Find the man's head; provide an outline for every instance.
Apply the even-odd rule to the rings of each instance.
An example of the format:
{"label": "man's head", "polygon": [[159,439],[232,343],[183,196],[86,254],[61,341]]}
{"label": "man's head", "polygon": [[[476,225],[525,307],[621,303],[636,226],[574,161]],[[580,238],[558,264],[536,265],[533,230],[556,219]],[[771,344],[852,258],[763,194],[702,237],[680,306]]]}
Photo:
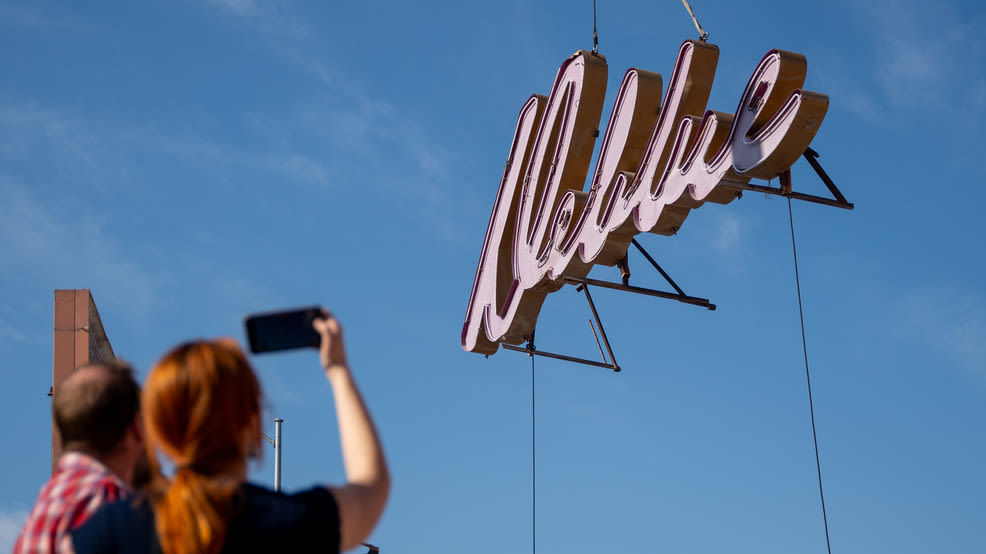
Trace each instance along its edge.
{"label": "man's head", "polygon": [[133,376],[132,367],[121,361],[115,360],[82,366],[63,380],[54,393],[53,404],[53,416],[65,450],[80,450],[102,458],[115,455],[135,424],[140,408],[140,389]]}

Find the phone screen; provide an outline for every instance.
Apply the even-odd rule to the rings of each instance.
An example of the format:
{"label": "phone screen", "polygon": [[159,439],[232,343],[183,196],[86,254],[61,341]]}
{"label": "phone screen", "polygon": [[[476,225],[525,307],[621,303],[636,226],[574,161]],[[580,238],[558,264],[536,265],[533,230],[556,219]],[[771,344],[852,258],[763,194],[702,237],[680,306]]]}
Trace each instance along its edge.
{"label": "phone screen", "polygon": [[260,353],[310,347],[318,347],[320,343],[320,337],[311,324],[314,320],[323,315],[322,308],[315,306],[307,308],[269,313],[248,315],[245,319],[246,332],[250,349],[254,353]]}

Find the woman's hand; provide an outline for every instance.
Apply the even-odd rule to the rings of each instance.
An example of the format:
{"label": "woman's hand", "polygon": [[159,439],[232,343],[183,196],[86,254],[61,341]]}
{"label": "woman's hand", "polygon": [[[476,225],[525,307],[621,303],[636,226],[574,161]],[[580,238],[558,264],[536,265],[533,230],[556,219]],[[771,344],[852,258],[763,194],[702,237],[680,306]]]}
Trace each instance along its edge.
{"label": "woman's hand", "polygon": [[341,325],[328,311],[323,310],[324,316],[313,321],[313,327],[321,335],[321,341],[319,350],[320,354],[320,363],[327,372],[334,366],[340,366],[343,368],[348,368],[346,357]]}

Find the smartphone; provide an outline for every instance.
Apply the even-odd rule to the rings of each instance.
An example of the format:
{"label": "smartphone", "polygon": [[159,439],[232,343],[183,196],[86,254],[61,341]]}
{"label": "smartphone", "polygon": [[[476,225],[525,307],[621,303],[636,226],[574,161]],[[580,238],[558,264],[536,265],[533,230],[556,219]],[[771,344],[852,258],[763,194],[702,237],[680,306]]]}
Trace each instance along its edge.
{"label": "smartphone", "polygon": [[320,306],[311,307],[275,312],[247,315],[244,322],[250,349],[254,354],[309,347],[318,347],[320,343],[320,336],[311,323],[325,314]]}

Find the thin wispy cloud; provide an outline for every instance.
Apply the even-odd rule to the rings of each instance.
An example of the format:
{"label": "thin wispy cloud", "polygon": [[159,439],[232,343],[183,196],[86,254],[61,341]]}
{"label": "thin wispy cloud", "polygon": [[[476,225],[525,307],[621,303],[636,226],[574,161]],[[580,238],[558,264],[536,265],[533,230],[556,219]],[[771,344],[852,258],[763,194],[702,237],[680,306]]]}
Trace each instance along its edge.
{"label": "thin wispy cloud", "polygon": [[713,248],[720,253],[725,253],[733,250],[741,239],[743,225],[741,220],[736,216],[724,213],[719,218],[715,225],[712,243]]}
{"label": "thin wispy cloud", "polygon": [[[871,124],[891,125],[899,119],[903,110],[953,117],[957,115],[967,118],[969,109],[981,111],[986,107],[986,77],[977,69],[986,65],[986,42],[980,30],[986,26],[986,11],[975,13],[959,11],[950,1],[932,5],[911,0],[883,1],[860,4],[853,11],[870,41],[861,51],[861,55],[851,61],[837,58],[829,59],[824,67],[813,66],[812,74],[819,90],[838,100],[832,106],[847,110]],[[860,72],[857,66],[858,61],[868,66],[868,71]]]}
{"label": "thin wispy cloud", "polygon": [[874,74],[882,96],[894,106],[937,110],[950,106],[967,106],[974,102],[977,86],[984,81],[980,68],[986,66],[986,44],[981,31],[986,23],[986,10],[979,13],[960,12],[952,3],[944,2],[935,4],[932,10],[928,4],[916,2],[885,2],[861,4],[861,11],[875,41],[875,61]]}
{"label": "thin wispy cloud", "polygon": [[857,80],[844,78],[845,70],[828,71],[821,69],[813,72],[813,80],[818,83],[814,88],[833,99],[833,108],[847,110],[860,119],[872,124],[884,121],[883,107],[876,94]]}
{"label": "thin wispy cloud", "polygon": [[298,154],[291,154],[284,156],[280,156],[267,159],[268,167],[284,176],[300,182],[323,184],[329,184],[328,172],[324,164],[314,159]]}
{"label": "thin wispy cloud", "polygon": [[[343,152],[379,166],[390,160],[396,160],[403,165],[399,179],[395,184],[404,183],[409,176],[416,181],[428,181],[430,185],[437,186],[448,178],[453,154],[445,148],[431,140],[421,126],[411,118],[399,115],[398,111],[382,100],[378,102],[359,96],[336,103],[312,107],[302,112],[295,123],[308,128],[306,132],[323,138],[332,148],[333,152]],[[425,186],[423,191],[418,191],[433,201],[445,191],[431,190],[432,186]]]}
{"label": "thin wispy cloud", "polygon": [[981,76],[971,88],[970,93],[974,103],[974,105],[980,109],[986,108],[986,76]]}
{"label": "thin wispy cloud", "polygon": [[214,174],[228,173],[232,170],[267,171],[294,182],[320,187],[330,186],[329,172],[324,163],[307,155],[283,146],[279,151],[266,149],[263,143],[249,149],[241,145],[234,146],[216,139],[169,134],[156,126],[132,130],[128,135],[133,143],[144,149],[167,155],[181,163]]}
{"label": "thin wispy cloud", "polygon": [[31,342],[36,343],[41,342],[35,337],[30,337],[18,326],[4,319],[0,319],[0,342],[13,342],[24,343]]}
{"label": "thin wispy cloud", "polygon": [[107,215],[82,203],[39,198],[25,186],[6,177],[0,177],[0,192],[5,200],[4,210],[0,210],[0,244],[6,245],[0,252],[0,265],[12,274],[27,275],[46,283],[49,288],[97,288],[114,291],[114,299],[128,307],[126,311],[141,319],[155,306],[158,291],[171,281],[166,274],[141,267],[127,252],[125,246],[106,229]]}
{"label": "thin wispy cloud", "polygon": [[251,23],[263,33],[266,39],[276,40],[285,37],[302,38],[309,35],[308,26],[298,19],[287,16],[275,2],[256,0],[206,0],[207,4],[215,7],[225,13],[235,16]]}
{"label": "thin wispy cloud", "polygon": [[[258,148],[254,152],[242,143],[233,146],[221,140],[183,135],[167,129],[138,121],[124,121],[110,114],[84,113],[31,101],[20,101],[0,96],[0,164],[0,195],[5,199],[0,217],[0,265],[5,283],[30,282],[48,289],[90,288],[101,298],[100,290],[113,292],[100,302],[142,329],[153,313],[167,308],[183,283],[195,282],[195,290],[221,299],[220,305],[239,306],[247,299],[271,296],[261,287],[208,259],[209,254],[190,252],[178,260],[161,252],[161,244],[141,242],[141,233],[130,233],[118,224],[118,208],[128,209],[128,220],[135,217],[133,210],[152,209],[140,205],[140,189],[133,189],[133,182],[158,182],[153,167],[167,166],[198,180],[203,175],[233,175],[262,172],[275,180],[322,186],[328,177],[320,162],[293,151]],[[12,342],[25,342],[29,337],[7,322],[19,319],[0,314],[0,339]],[[110,191],[131,189],[132,200],[124,200]]]}
{"label": "thin wispy cloud", "polygon": [[272,415],[289,405],[297,405],[303,401],[302,397],[290,384],[290,383],[278,374],[271,372],[266,372],[263,376],[263,382],[265,398],[265,410]]}
{"label": "thin wispy cloud", "polygon": [[318,168],[302,163],[291,167],[311,177],[324,176],[331,170],[332,175],[358,175],[360,180],[377,187],[378,192],[388,196],[396,193],[399,202],[417,209],[419,218],[449,241],[461,240],[461,222],[455,218],[461,199],[457,199],[451,180],[455,158],[453,153],[430,137],[424,126],[380,96],[373,95],[358,81],[328,68],[316,59],[282,51],[286,58],[324,87],[323,96],[283,117],[265,118],[266,131],[274,136],[287,137],[298,135],[314,138],[316,144],[322,144],[326,162]]}
{"label": "thin wispy cloud", "polygon": [[42,102],[0,96],[0,160],[29,165],[50,175],[52,182],[64,182],[106,191],[146,173],[146,160],[171,168],[187,168],[223,182],[238,174],[267,175],[271,180],[324,189],[341,182],[363,182],[410,209],[406,212],[448,239],[458,240],[462,223],[456,207],[463,205],[462,192],[452,184],[454,154],[429,136],[426,127],[352,77],[326,64],[316,43],[300,25],[280,15],[276,5],[246,0],[215,0],[208,3],[220,13],[228,13],[267,36],[277,35],[278,39],[266,41],[272,51],[311,79],[313,97],[300,108],[273,107],[263,113],[244,113],[238,117],[249,127],[259,121],[268,127],[265,131],[234,137],[203,134],[189,135],[180,121],[143,121],[123,118],[113,113],[83,112]]}
{"label": "thin wispy cloud", "polygon": [[279,137],[306,136],[318,138],[324,144],[325,162],[306,156],[283,157],[269,162],[270,167],[278,169],[288,176],[313,182],[332,183],[341,175],[364,182],[380,184],[388,192],[397,191],[400,202],[407,204],[408,198],[413,196],[418,217],[448,240],[461,241],[461,222],[455,218],[457,201],[451,181],[453,154],[428,136],[424,126],[379,95],[374,93],[358,79],[328,64],[324,58],[326,37],[320,37],[297,21],[280,19],[273,6],[246,0],[209,0],[214,4],[240,17],[244,24],[253,26],[270,37],[277,35],[277,40],[268,40],[267,44],[272,52],[322,86],[322,97],[312,101],[292,115],[273,117],[253,113],[247,116],[253,123],[265,126],[268,133]]}
{"label": "thin wispy cloud", "polygon": [[256,13],[257,5],[251,0],[209,0],[209,3],[213,4],[221,8],[228,10],[237,15],[243,17],[254,15]]}
{"label": "thin wispy cloud", "polygon": [[97,32],[99,28],[96,24],[76,14],[71,14],[47,4],[24,2],[26,3],[0,3],[0,29],[6,28],[46,34],[87,33]]}
{"label": "thin wispy cloud", "polygon": [[[218,306],[228,306],[239,310],[248,309],[260,310],[267,307],[283,305],[285,301],[283,294],[257,282],[237,268],[226,267],[212,258],[204,257],[190,257],[187,262],[189,276],[199,282],[202,288]],[[221,244],[221,240],[216,240],[211,237],[203,237],[203,243]]]}
{"label": "thin wispy cloud", "polygon": [[36,102],[26,102],[0,98],[0,159],[17,164],[41,166],[76,183],[101,189],[142,170],[124,153],[171,157],[174,162],[212,173],[228,172],[234,169],[269,172],[292,181],[321,187],[329,184],[328,171],[322,162],[302,153],[288,149],[272,149],[262,144],[251,150],[242,144],[232,145],[220,139],[182,134],[150,124],[117,120],[112,116],[77,113],[67,109],[44,106]]}
{"label": "thin wispy cloud", "polygon": [[679,232],[683,241],[695,241],[696,247],[705,252],[710,250],[716,254],[714,259],[721,269],[733,274],[742,274],[748,267],[749,262],[744,242],[749,231],[749,227],[753,223],[736,214],[734,205],[723,206],[712,203],[707,203],[696,210],[692,210]]}
{"label": "thin wispy cloud", "polygon": [[85,173],[98,166],[98,158],[107,156],[109,152],[103,137],[110,135],[103,126],[95,124],[92,119],[65,110],[44,106],[36,102],[13,100],[9,98],[0,98],[0,158],[21,163],[37,163],[41,162],[59,172]]}
{"label": "thin wispy cloud", "polygon": [[[4,210],[0,210],[0,244],[6,245],[0,252],[0,266],[5,269],[3,281],[26,280],[50,290],[65,288],[90,288],[96,294],[101,307],[121,315],[142,332],[154,314],[171,309],[177,297],[187,301],[200,295],[207,296],[218,310],[242,310],[244,305],[280,305],[282,296],[212,256],[213,252],[222,250],[227,237],[214,238],[208,248],[169,256],[159,252],[159,245],[140,242],[141,238],[110,228],[111,214],[100,207],[70,196],[63,199],[42,198],[26,187],[7,177],[0,176],[0,194],[5,200]],[[0,313],[0,340],[25,343],[37,341],[10,322],[20,318],[9,316],[5,307]],[[211,237],[198,237],[203,244],[209,243]]]}
{"label": "thin wispy cloud", "polygon": [[13,551],[14,544],[22,526],[28,516],[28,512],[24,510],[11,510],[13,511],[0,512],[0,551],[7,552]]}
{"label": "thin wispy cloud", "polygon": [[931,290],[911,293],[904,296],[901,306],[903,312],[901,321],[906,325],[905,336],[907,340],[933,348],[953,364],[986,379],[986,298],[980,293],[961,290],[946,286]]}

